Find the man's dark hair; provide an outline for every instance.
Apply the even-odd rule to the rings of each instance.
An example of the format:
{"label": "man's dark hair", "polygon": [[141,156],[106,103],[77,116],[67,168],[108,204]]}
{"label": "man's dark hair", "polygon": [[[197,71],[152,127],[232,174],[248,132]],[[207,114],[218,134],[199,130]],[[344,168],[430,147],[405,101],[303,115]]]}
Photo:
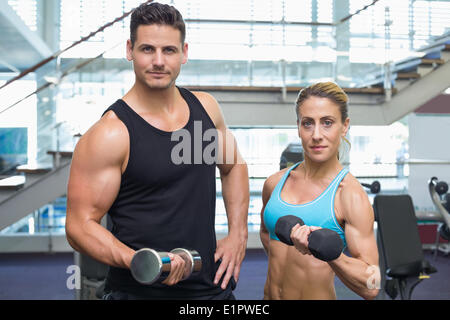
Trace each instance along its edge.
{"label": "man's dark hair", "polygon": [[144,3],[142,4],[134,10],[131,16],[130,31],[130,38],[132,46],[135,44],[138,26],[143,25],[150,25],[154,24],[161,25],[167,25],[179,30],[181,37],[181,43],[184,44],[186,31],[185,30],[185,24],[182,16],[178,10],[172,6],[155,2],[150,3]]}

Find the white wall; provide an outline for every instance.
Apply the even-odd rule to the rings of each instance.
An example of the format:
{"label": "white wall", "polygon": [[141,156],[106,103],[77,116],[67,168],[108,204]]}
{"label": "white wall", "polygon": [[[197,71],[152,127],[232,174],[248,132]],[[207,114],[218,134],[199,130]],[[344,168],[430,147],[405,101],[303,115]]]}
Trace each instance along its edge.
{"label": "white wall", "polygon": [[434,211],[436,210],[431,200],[427,186],[427,183],[432,176],[436,176],[439,180],[443,180],[450,184],[450,114],[412,114],[408,116],[409,126],[409,151],[411,159],[444,160],[449,163],[429,164],[410,164],[409,189],[409,193],[412,197],[416,210],[425,211]]}

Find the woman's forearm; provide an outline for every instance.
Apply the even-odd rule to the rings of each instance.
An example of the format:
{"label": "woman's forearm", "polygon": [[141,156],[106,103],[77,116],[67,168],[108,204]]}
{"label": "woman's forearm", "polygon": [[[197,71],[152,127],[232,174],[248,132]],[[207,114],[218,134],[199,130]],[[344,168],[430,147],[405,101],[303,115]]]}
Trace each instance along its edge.
{"label": "woman's forearm", "polygon": [[376,265],[369,265],[363,261],[355,258],[349,257],[342,253],[340,257],[328,263],[341,281],[349,288],[360,296],[367,300],[372,300],[377,296],[380,286],[380,278],[379,267]]}

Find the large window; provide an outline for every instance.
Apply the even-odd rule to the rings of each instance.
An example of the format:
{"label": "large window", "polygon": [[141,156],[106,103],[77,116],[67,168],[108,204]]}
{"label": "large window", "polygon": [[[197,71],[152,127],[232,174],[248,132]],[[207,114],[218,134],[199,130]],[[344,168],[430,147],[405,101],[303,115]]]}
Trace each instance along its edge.
{"label": "large window", "polygon": [[[434,37],[441,35],[450,30],[450,19],[448,19],[450,12],[450,2],[442,1],[415,1],[407,0],[393,1],[381,0],[377,5],[373,6],[353,17],[350,21],[350,60],[357,62],[364,62],[379,56],[379,63],[383,63],[387,59],[395,61],[410,55],[412,51],[424,46]],[[371,0],[351,0],[350,5],[350,11],[354,12],[360,8],[372,2]]]}
{"label": "large window", "polygon": [[8,0],[8,3],[13,9],[17,14],[30,29],[32,31],[37,31],[37,0]]}
{"label": "large window", "polygon": [[[360,12],[339,26],[333,24],[342,18],[372,4],[372,0],[349,0],[347,6],[334,6],[335,0],[231,0],[227,1],[211,0],[160,0],[177,7],[183,15],[187,26],[187,41],[190,45],[188,62],[180,79],[182,84],[191,85],[303,86],[314,82],[332,80],[345,87],[363,86],[367,81],[366,76],[387,62],[396,61],[416,55],[415,51],[450,29],[450,1],[401,0],[393,1],[382,0]],[[143,0],[101,0],[97,1],[81,0],[61,0],[60,48],[64,48],[138,5]],[[129,35],[129,18],[112,26],[88,41],[64,53],[64,58],[94,57],[106,51],[105,58],[123,59],[125,55],[125,43]]]}

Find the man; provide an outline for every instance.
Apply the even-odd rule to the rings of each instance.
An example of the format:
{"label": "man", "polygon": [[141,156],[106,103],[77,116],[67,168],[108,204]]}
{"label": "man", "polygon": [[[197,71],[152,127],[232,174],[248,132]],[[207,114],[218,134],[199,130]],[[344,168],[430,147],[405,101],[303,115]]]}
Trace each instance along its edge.
{"label": "man", "polygon": [[[226,126],[218,103],[211,95],[201,92],[192,92],[174,85],[182,64],[188,61],[188,45],[185,41],[185,25],[180,13],[172,6],[153,3],[140,5],[132,14],[130,29],[131,36],[127,43],[127,59],[133,62],[136,82],[129,92],[106,110],[103,117],[86,132],[78,143],[73,156],[69,182],[66,227],[67,239],[74,249],[110,266],[106,284],[109,299],[234,299],[232,291],[238,278],[246,247],[249,192],[247,167],[235,145],[235,141]],[[150,248],[160,251],[169,251],[178,247],[197,250],[202,257],[202,271],[181,282],[185,262],[177,255],[171,253],[171,272],[165,281],[148,286],[139,284],[132,276],[129,268],[134,253],[140,248]],[[214,226],[215,210],[215,181],[216,163],[220,173],[224,201],[227,211],[229,232],[227,237],[216,242]],[[186,147],[179,152],[180,140],[173,137],[179,132],[188,132],[193,138],[182,143]],[[101,226],[100,221],[108,211],[113,226],[111,232]],[[211,148],[211,144],[204,133],[216,131],[216,148]],[[208,149],[218,161],[212,164],[204,157]]]}

